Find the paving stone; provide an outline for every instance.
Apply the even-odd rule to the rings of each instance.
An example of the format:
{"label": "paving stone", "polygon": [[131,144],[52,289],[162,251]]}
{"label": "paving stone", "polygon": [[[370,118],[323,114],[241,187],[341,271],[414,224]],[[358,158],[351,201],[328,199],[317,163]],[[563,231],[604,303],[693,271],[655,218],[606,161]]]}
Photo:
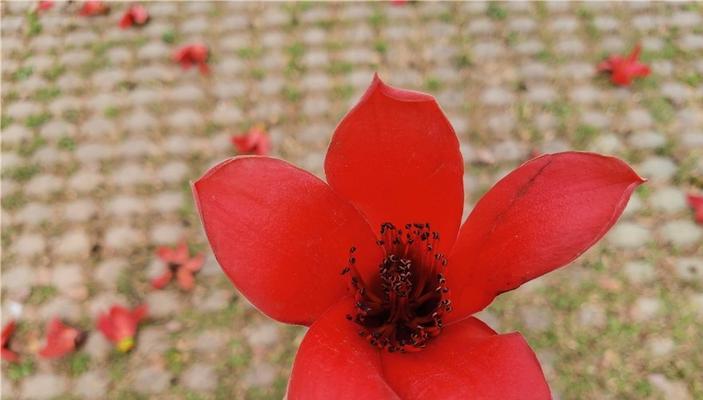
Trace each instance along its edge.
{"label": "paving stone", "polygon": [[656,274],[653,267],[650,263],[642,261],[629,261],[624,265],[623,270],[628,280],[632,283],[638,284],[641,283],[647,283],[651,282],[656,278]]}
{"label": "paving stone", "polygon": [[214,390],[217,386],[217,375],[213,366],[201,363],[195,363],[188,368],[181,376],[181,380],[184,386],[192,390],[199,392],[206,392]]}
{"label": "paving stone", "polygon": [[656,317],[660,312],[662,307],[660,299],[649,297],[639,297],[635,302],[631,310],[631,314],[633,319],[638,322],[643,322],[648,321]]}
{"label": "paving stone", "polygon": [[172,374],[167,371],[155,366],[149,366],[135,371],[134,376],[133,389],[140,393],[147,394],[156,394],[165,391],[170,385]]}
{"label": "paving stone", "polygon": [[696,282],[703,283],[703,258],[691,257],[684,257],[686,258],[681,258],[675,261],[675,271],[677,276],[681,279],[685,281]]}
{"label": "paving stone", "polygon": [[547,308],[541,307],[523,307],[521,311],[521,316],[526,327],[533,332],[544,332],[551,328],[552,320],[553,319],[551,313]]}
{"label": "paving stone", "polygon": [[703,228],[697,226],[694,222],[687,220],[673,220],[665,223],[661,229],[661,233],[665,241],[670,244],[677,246],[686,247],[692,246],[701,243],[701,239],[703,236]]}
{"label": "paving stone", "polygon": [[136,348],[136,352],[140,354],[163,354],[169,347],[169,341],[167,332],[161,327],[145,327],[139,330],[138,341]]}
{"label": "paving stone", "polygon": [[17,265],[9,269],[3,267],[3,278],[0,283],[1,283],[3,290],[13,292],[27,292],[35,282],[35,273],[31,267],[23,265]]}
{"label": "paving stone", "polygon": [[106,373],[99,371],[89,371],[79,376],[76,380],[74,386],[73,393],[84,399],[99,399],[103,398],[107,395],[110,382],[110,380]]}
{"label": "paving stone", "polygon": [[79,288],[82,288],[84,284],[82,269],[78,264],[62,264],[52,267],[52,283],[56,288],[65,293],[69,293],[74,291]]}
{"label": "paving stone", "polygon": [[632,222],[622,221],[613,227],[606,237],[610,243],[617,247],[624,248],[637,248],[645,244],[651,240],[651,235],[649,230],[642,226]]}
{"label": "paving stone", "polygon": [[45,238],[39,234],[30,234],[23,234],[16,239],[13,244],[13,251],[20,256],[25,257],[31,257],[43,254],[46,244]]}
{"label": "paving stone", "polygon": [[97,206],[91,200],[83,199],[80,199],[64,204],[63,212],[62,214],[67,221],[72,222],[84,222],[89,220],[97,214]]}
{"label": "paving stone", "polygon": [[641,163],[637,169],[638,173],[642,176],[652,180],[653,181],[669,181],[677,171],[677,165],[669,158],[658,156],[653,156]]}
{"label": "paving stone", "polygon": [[583,304],[579,312],[579,320],[580,324],[587,327],[600,328],[604,327],[607,322],[607,317],[605,311],[601,305],[597,304]]}
{"label": "paving stone", "polygon": [[673,187],[664,187],[666,188],[659,189],[654,192],[649,200],[652,207],[660,211],[668,213],[675,213],[684,210],[688,207],[685,193],[680,189]]}
{"label": "paving stone", "polygon": [[653,338],[647,341],[647,345],[648,349],[653,356],[657,357],[664,357],[670,355],[675,347],[675,342],[670,338],[662,337]]}
{"label": "paving stone", "polygon": [[680,381],[672,380],[661,374],[651,374],[647,376],[647,378],[650,384],[656,388],[666,399],[687,400],[691,400],[693,399],[688,390],[685,383]]}
{"label": "paving stone", "polygon": [[271,364],[263,362],[257,363],[247,371],[245,373],[243,377],[243,382],[245,386],[256,387],[267,387],[272,384],[276,376],[276,370]]}
{"label": "paving stone", "polygon": [[245,335],[249,344],[253,348],[266,348],[277,342],[280,336],[278,326],[274,323],[266,322],[268,323],[260,323],[245,329]]}
{"label": "paving stone", "polygon": [[119,226],[119,225],[110,228],[105,232],[104,243],[108,249],[117,250],[124,250],[141,242],[143,236],[141,232],[129,226]]}
{"label": "paving stone", "polygon": [[628,138],[628,141],[632,147],[640,149],[655,149],[660,148],[666,145],[667,140],[665,136],[657,132],[649,131],[642,131],[644,132],[639,132],[632,135]]}
{"label": "paving stone", "polygon": [[150,315],[155,318],[165,318],[171,316],[181,310],[181,301],[177,294],[174,292],[163,290],[148,293],[145,298],[146,303],[148,304]]}
{"label": "paving stone", "polygon": [[53,253],[65,258],[88,258],[91,248],[91,241],[87,233],[81,229],[75,229],[77,230],[68,231],[59,238],[57,238],[53,245]]}
{"label": "paving stone", "polygon": [[157,173],[159,179],[166,183],[177,183],[182,181],[187,178],[190,171],[188,167],[185,163],[178,161],[173,161],[168,163],[161,167]]}
{"label": "paving stone", "polygon": [[40,374],[33,375],[23,380],[21,386],[21,394],[22,398],[35,400],[50,399],[57,397],[63,394],[67,391],[68,385],[67,379],[65,377],[48,373],[38,373]]}
{"label": "paving stone", "polygon": [[621,140],[616,135],[612,134],[602,134],[595,139],[591,145],[592,150],[602,153],[607,154],[615,154],[621,151],[623,147]]}
{"label": "paving stone", "polygon": [[42,321],[47,321],[53,318],[60,318],[67,321],[79,321],[82,315],[82,310],[80,304],[74,300],[67,297],[56,297],[41,306],[38,313]]}
{"label": "paving stone", "polygon": [[197,335],[194,339],[192,344],[193,350],[203,353],[216,353],[221,351],[227,345],[227,336],[224,332],[212,330],[206,330]]}
{"label": "paving stone", "polygon": [[30,226],[36,226],[51,219],[52,217],[52,209],[42,203],[33,202],[26,205],[25,207],[15,214],[15,220],[19,223],[26,224]]}

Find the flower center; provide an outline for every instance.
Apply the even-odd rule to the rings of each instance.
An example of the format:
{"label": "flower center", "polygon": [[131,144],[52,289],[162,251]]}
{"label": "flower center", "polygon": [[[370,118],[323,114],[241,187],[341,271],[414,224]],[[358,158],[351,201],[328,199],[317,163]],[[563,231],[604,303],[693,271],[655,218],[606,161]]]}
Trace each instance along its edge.
{"label": "flower center", "polygon": [[442,328],[442,315],[452,310],[443,273],[447,263],[445,256],[435,250],[440,234],[431,231],[429,224],[407,224],[402,230],[389,223],[382,223],[381,228],[381,239],[376,242],[384,250],[384,257],[378,268],[378,275],[374,276],[369,283],[364,281],[356,268],[355,247],[351,247],[348,266],[343,269],[342,274],[351,274],[351,286],[355,293],[355,315],[348,314],[346,318],[362,328],[358,334],[368,340],[370,344],[391,352],[405,352],[418,351],[425,347],[428,341],[439,334]]}

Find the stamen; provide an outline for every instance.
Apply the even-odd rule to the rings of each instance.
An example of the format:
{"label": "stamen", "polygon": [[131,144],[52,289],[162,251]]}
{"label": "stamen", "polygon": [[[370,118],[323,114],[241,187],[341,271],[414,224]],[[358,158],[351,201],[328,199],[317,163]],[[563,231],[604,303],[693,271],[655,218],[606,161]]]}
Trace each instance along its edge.
{"label": "stamen", "polygon": [[384,250],[384,257],[378,268],[378,274],[369,285],[363,281],[356,267],[355,247],[350,248],[349,264],[342,270],[342,275],[351,274],[350,285],[355,294],[355,315],[345,316],[363,329],[358,333],[372,345],[393,352],[405,352],[418,351],[425,347],[428,341],[439,334],[443,326],[442,318],[445,313],[451,311],[451,302],[448,298],[449,292],[443,272],[447,264],[446,257],[435,251],[440,234],[431,231],[429,223],[413,223],[404,225],[402,229],[397,229],[392,223],[382,223],[380,229],[381,239],[376,242]]}

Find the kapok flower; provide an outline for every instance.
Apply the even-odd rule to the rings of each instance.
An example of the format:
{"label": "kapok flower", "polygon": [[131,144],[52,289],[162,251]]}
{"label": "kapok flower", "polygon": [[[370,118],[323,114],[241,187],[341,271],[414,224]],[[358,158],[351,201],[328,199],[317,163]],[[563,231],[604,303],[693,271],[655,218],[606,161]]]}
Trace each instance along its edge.
{"label": "kapok flower", "polygon": [[135,337],[138,325],[147,315],[147,305],[142,305],[130,310],[121,306],[117,305],[110,308],[109,313],[99,315],[97,327],[105,336],[109,340],[116,344],[117,351],[127,352],[133,348],[135,343]]}
{"label": "kapok flower", "polygon": [[687,194],[687,199],[688,203],[693,210],[694,211],[695,219],[699,224],[703,224],[703,195],[691,193]]}
{"label": "kapok flower", "polygon": [[193,289],[194,285],[194,274],[202,268],[204,261],[204,254],[198,254],[191,258],[188,249],[187,243],[183,242],[176,247],[172,248],[164,247],[157,248],[157,255],[164,263],[165,270],[162,275],[155,278],[151,281],[153,287],[157,289],[162,289],[175,277],[180,288],[187,291]]}
{"label": "kapok flower", "polygon": [[13,335],[16,328],[16,322],[13,320],[5,324],[3,328],[0,337],[1,343],[1,359],[10,362],[15,362],[19,360],[19,355],[13,351],[9,348],[11,339]]}
{"label": "kapok flower", "polygon": [[130,27],[134,25],[139,26],[146,24],[149,18],[149,14],[145,7],[139,4],[134,4],[127,9],[120,20],[119,24],[120,28],[125,29]]}
{"label": "kapok flower", "polygon": [[65,325],[59,318],[53,318],[47,326],[46,343],[39,353],[40,356],[48,359],[61,357],[76,350],[79,345],[85,340],[86,334],[75,328]]}
{"label": "kapok flower", "polygon": [[641,51],[641,47],[638,43],[629,55],[625,57],[618,55],[612,55],[602,62],[597,67],[600,72],[606,72],[610,73],[612,82],[617,85],[624,86],[629,86],[634,78],[649,76],[650,72],[650,67],[638,61]]}
{"label": "kapok flower", "polygon": [[82,7],[79,12],[79,15],[84,16],[94,16],[105,15],[109,13],[110,7],[102,1],[94,0],[90,0],[84,2]]}
{"label": "kapok flower", "polygon": [[194,66],[198,66],[201,74],[209,74],[209,68],[207,64],[209,56],[209,51],[207,46],[200,44],[191,44],[182,47],[175,52],[173,57],[174,61],[180,63],[183,69],[188,69]]}
{"label": "kapok flower", "polygon": [[242,154],[268,155],[270,153],[271,147],[270,139],[262,126],[258,125],[251,128],[245,133],[231,137],[231,142],[237,151]]}
{"label": "kapok flower", "polygon": [[42,11],[46,11],[54,7],[54,1],[52,0],[42,0],[37,3],[37,5],[36,10],[40,12]]}
{"label": "kapok flower", "polygon": [[633,190],[644,181],[622,160],[593,153],[569,152],[543,155],[528,161],[499,181],[476,205],[465,223],[460,226],[464,201],[464,164],[456,135],[434,98],[426,94],[394,88],[375,78],[364,96],[337,126],[325,159],[326,182],[282,160],[259,156],[234,157],[210,169],[193,187],[203,225],[217,260],[238,289],[262,312],[282,322],[310,326],[298,351],[288,386],[288,399],[445,399],[449,398],[516,399],[549,399],[550,391],[534,353],[519,333],[499,334],[472,315],[486,307],[498,295],[571,262],[601,238],[619,218]]}

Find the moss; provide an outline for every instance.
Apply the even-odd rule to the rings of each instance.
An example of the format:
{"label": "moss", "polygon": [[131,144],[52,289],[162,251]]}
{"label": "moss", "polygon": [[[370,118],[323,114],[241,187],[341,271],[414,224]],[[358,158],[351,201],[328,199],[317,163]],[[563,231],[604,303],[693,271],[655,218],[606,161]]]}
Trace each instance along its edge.
{"label": "moss", "polygon": [[58,290],[52,286],[39,285],[41,286],[36,286],[31,289],[31,292],[27,300],[27,304],[36,305],[42,304],[57,295]]}

